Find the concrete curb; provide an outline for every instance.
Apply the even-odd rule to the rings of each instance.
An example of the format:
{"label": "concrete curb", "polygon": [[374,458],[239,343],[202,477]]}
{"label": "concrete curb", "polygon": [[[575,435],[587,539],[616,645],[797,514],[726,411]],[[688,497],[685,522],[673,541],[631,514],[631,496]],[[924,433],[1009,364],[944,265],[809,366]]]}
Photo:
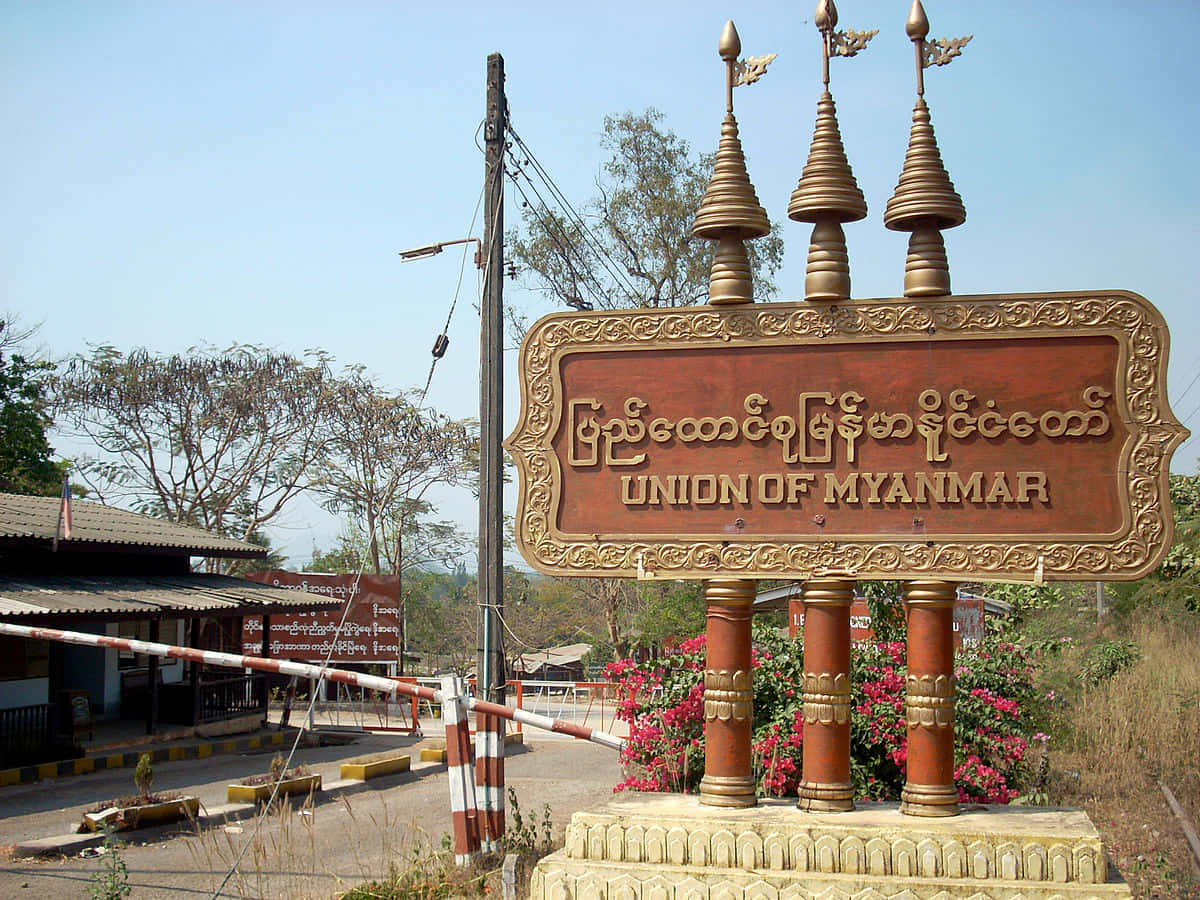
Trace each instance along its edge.
{"label": "concrete curb", "polygon": [[[178,832],[182,828],[208,828],[217,827],[251,818],[257,813],[259,806],[254,803],[225,803],[212,806],[203,806],[194,821],[182,820],[174,823],[114,833],[114,838],[120,841],[146,843]],[[106,835],[93,833],[83,834],[68,834],[30,840],[14,844],[12,858],[72,856],[83,850],[101,845]],[[374,789],[376,785],[357,779],[341,779],[328,782],[324,787],[311,793],[313,805]],[[441,765],[430,763],[416,763],[409,771],[397,774],[410,776],[431,770],[445,769]]]}
{"label": "concrete curb", "polygon": [[221,740],[202,740],[154,747],[150,749],[135,749],[113,753],[101,752],[78,759],[58,761],[22,767],[0,770],[0,787],[88,773],[103,769],[135,767],[142,753],[150,753],[154,763],[206,758],[213,755],[244,753],[251,750],[264,749],[283,745],[289,737],[294,739],[295,728],[285,732],[277,731]]}

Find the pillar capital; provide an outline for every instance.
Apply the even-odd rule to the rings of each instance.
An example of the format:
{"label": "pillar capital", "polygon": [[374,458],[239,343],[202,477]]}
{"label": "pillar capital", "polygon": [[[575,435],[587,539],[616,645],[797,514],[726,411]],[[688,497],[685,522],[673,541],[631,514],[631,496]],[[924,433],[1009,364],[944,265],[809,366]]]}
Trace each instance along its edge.
{"label": "pillar capital", "polygon": [[704,597],[707,604],[719,604],[751,607],[756,597],[757,582],[749,579],[727,578],[715,578],[704,581]]}
{"label": "pillar capital", "polygon": [[953,607],[957,599],[957,585],[952,582],[929,579],[905,581],[903,587],[903,601],[908,606],[921,606],[926,608]]}
{"label": "pillar capital", "polygon": [[806,608],[811,605],[850,605],[854,602],[856,581],[849,573],[825,573],[815,576],[804,583],[802,590],[802,595]]}

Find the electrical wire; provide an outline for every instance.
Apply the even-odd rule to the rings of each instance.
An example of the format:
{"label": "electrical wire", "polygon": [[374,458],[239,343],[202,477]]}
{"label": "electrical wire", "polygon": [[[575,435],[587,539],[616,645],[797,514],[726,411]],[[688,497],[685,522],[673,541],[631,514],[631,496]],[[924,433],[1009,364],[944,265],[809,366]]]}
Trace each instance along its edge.
{"label": "electrical wire", "polygon": [[509,132],[554,196],[568,213],[568,217],[573,218],[575,226],[580,229],[585,239],[590,243],[609,273],[633,295],[639,294],[636,287],[629,279],[628,274],[621,263],[614,259],[569,201],[540,162],[510,123]]}
{"label": "electrical wire", "polygon": [[1175,403],[1181,403],[1183,399],[1187,396],[1198,381],[1200,381],[1200,366],[1198,366],[1197,372],[1188,384],[1181,395],[1175,400]]}
{"label": "electrical wire", "polygon": [[[571,255],[578,255],[578,250],[573,249],[559,237],[569,240],[568,236],[561,233],[561,229],[552,217],[548,220],[542,216],[542,209],[549,213],[553,212],[544,203],[541,208],[531,201],[520,183],[514,180],[513,184],[545,233],[559,250],[571,274],[573,284],[577,287],[582,283],[595,300],[599,301],[606,295],[604,288],[584,260],[580,260],[582,264],[577,271]],[[531,183],[530,187],[536,194],[536,187]]]}
{"label": "electrical wire", "polygon": [[[564,211],[564,216],[578,231],[583,241],[588,244],[598,260],[610,277],[624,289],[636,297],[640,292],[636,285],[632,282],[624,265],[611,254],[584,219],[566,197],[557,184],[510,123],[509,132],[520,149],[560,208]],[[532,186],[532,179],[522,166],[516,167]],[[543,204],[549,209],[551,204]]]}
{"label": "electrical wire", "polygon": [[[459,274],[453,297],[448,312],[442,334],[448,334],[449,329],[459,296],[464,276],[469,243],[464,245]],[[423,408],[432,380],[437,365],[441,357],[435,355],[432,359],[425,384],[420,394],[417,410]],[[487,188],[485,187],[481,189],[466,235],[470,235],[473,232]]]}
{"label": "electrical wire", "polygon": [[[237,871],[250,845],[256,840],[266,816],[277,797],[283,776],[275,782],[270,797],[256,818],[254,830],[247,838],[225,876],[212,895],[212,900],[217,900],[232,877]],[[367,554],[362,552],[359,568],[327,653],[321,664],[321,674],[330,667],[334,651],[346,622],[364,572],[367,561]],[[284,764],[283,771],[290,769],[304,729],[299,729]],[[460,270],[459,280],[447,319],[447,329],[456,305],[465,266],[466,247],[464,250],[464,262]],[[486,262],[483,273],[483,284],[487,285],[491,268],[492,246],[483,247]],[[489,234],[493,242],[497,240],[496,229],[503,204],[498,204]],[[392,474],[382,497],[390,496],[399,479],[399,471]],[[417,410],[423,406],[437,360],[435,357]],[[304,718],[309,719],[315,707],[317,691],[313,690]],[[493,179],[502,179],[505,172],[502,159],[493,175]],[[382,529],[383,502],[381,498],[375,519]],[[470,224],[472,229],[484,196],[482,191]],[[411,483],[411,476],[404,497],[404,502],[408,502]],[[396,559],[397,572],[401,569],[401,559]],[[373,542],[379,539],[373,533],[370,538]],[[493,180],[491,185],[484,187],[495,187],[497,181]],[[324,681],[319,673],[317,683]]]}
{"label": "electrical wire", "polygon": [[[227,873],[212,895],[211,900],[217,900],[232,877],[237,871],[250,845],[256,840],[266,815],[277,797],[279,788],[283,777],[274,784],[270,797],[255,820],[255,827],[245,841]],[[321,664],[322,673],[330,667],[334,651],[346,622],[364,572],[367,561],[367,554],[362,552],[358,571],[326,655]],[[283,773],[290,769],[304,729],[299,729],[283,766]],[[392,475],[381,497],[389,497],[401,474],[397,470]],[[309,719],[315,707],[317,693],[314,689],[304,718]],[[383,500],[381,498],[375,519],[382,529]],[[491,255],[488,251],[483,280],[486,282],[490,268]],[[411,487],[411,476],[403,500],[407,503]],[[422,405],[430,382],[427,381],[426,387],[422,394]],[[369,538],[376,542],[379,538],[373,533]],[[397,559],[397,571],[401,569],[401,560]],[[497,168],[497,176],[501,175],[503,166]],[[452,315],[455,304],[452,304],[450,314]],[[321,683],[322,677],[318,675],[317,682]],[[431,381],[433,371],[431,366],[430,377]],[[458,298],[456,289],[455,303]],[[494,241],[495,237],[493,229],[492,236]]]}

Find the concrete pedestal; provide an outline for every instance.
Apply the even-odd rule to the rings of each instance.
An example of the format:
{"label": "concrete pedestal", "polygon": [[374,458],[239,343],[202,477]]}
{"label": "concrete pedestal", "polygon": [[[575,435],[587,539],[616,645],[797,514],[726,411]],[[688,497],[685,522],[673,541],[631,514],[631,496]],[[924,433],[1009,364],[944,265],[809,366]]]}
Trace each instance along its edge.
{"label": "concrete pedestal", "polygon": [[531,897],[580,900],[798,900],[805,897],[826,900],[1067,900],[1071,898],[1131,898],[1124,882],[1109,880],[1109,866],[1097,832],[1081,810],[1005,807],[967,808],[957,817],[918,819],[901,814],[896,803],[864,803],[852,813],[799,813],[788,800],[762,800],[755,809],[731,809],[702,806],[696,796],[630,793],[573,816],[564,849],[540,861],[531,879]]}

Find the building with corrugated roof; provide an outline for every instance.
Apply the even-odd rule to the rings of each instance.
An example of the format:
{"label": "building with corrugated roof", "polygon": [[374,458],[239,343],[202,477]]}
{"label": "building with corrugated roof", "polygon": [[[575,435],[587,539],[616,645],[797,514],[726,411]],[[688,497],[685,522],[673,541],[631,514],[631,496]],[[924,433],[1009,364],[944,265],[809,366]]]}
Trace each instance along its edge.
{"label": "building with corrugated roof", "polygon": [[[236,653],[242,652],[242,617],[337,606],[339,601],[226,576],[192,571],[192,557],[263,558],[266,549],[191,527],[82,500],[70,503],[70,529],[65,528],[61,499],[0,493],[0,620],[24,625],[61,628]],[[0,759],[31,752],[32,745],[67,741],[93,719],[144,719],[147,734],[156,733],[162,724],[217,728],[236,719],[257,724],[265,717],[267,696],[263,676],[122,652],[0,636]]]}

